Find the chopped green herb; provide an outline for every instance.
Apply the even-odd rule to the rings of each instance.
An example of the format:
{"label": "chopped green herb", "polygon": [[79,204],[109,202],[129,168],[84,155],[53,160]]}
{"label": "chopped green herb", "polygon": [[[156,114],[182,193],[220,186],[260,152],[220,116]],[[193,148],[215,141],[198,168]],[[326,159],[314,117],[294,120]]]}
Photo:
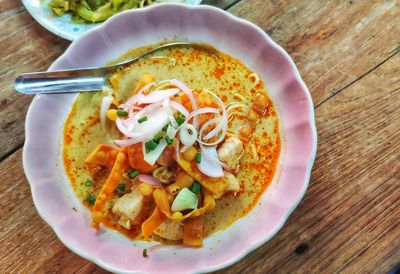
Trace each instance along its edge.
{"label": "chopped green herb", "polygon": [[120,194],[124,194],[125,192],[126,184],[122,182],[119,184],[118,183],[117,189],[117,193]]}
{"label": "chopped green herb", "polygon": [[172,139],[168,136],[166,136],[165,139],[166,143],[169,145],[173,143],[173,139]]}
{"label": "chopped green herb", "polygon": [[176,121],[179,126],[183,124],[185,122],[185,118],[184,118],[180,116],[179,116],[175,118]]}
{"label": "chopped green herb", "polygon": [[145,247],[145,249],[143,249],[143,255],[142,253],[143,257],[148,257],[148,251]]}
{"label": "chopped green herb", "polygon": [[128,112],[124,110],[117,110],[117,115],[121,117],[127,117],[128,116]]}
{"label": "chopped green herb", "polygon": [[148,120],[148,117],[146,116],[144,116],[138,119],[138,123],[140,124]]}
{"label": "chopped green herb", "polygon": [[130,179],[132,180],[138,176],[140,172],[139,171],[134,169],[134,170],[131,171],[127,174],[129,178]]}
{"label": "chopped green herb", "polygon": [[196,163],[201,163],[201,153],[199,153],[201,152],[197,153],[196,158]]}
{"label": "chopped green herb", "polygon": [[158,142],[155,141],[155,140],[151,140],[145,143],[146,154],[147,153],[148,153],[152,151],[158,146]]}
{"label": "chopped green herb", "polygon": [[166,132],[168,128],[169,124],[168,124],[166,125],[162,128],[163,133],[164,132]]}
{"label": "chopped green herb", "polygon": [[191,188],[191,191],[196,194],[200,191],[201,187],[201,186],[197,181],[195,182],[194,182]]}
{"label": "chopped green herb", "polygon": [[196,128],[197,134],[197,138],[200,137],[200,131],[197,129]]}
{"label": "chopped green herb", "polygon": [[153,140],[157,142],[158,144],[160,139],[161,140],[163,137],[163,133],[162,132],[158,132],[153,138]]}
{"label": "chopped green herb", "polygon": [[90,195],[86,198],[86,202],[87,201],[89,205],[94,205],[96,200],[96,197],[92,196],[94,195]]}
{"label": "chopped green herb", "polygon": [[89,180],[88,179],[85,183],[85,186],[89,187],[93,185],[93,181]]}

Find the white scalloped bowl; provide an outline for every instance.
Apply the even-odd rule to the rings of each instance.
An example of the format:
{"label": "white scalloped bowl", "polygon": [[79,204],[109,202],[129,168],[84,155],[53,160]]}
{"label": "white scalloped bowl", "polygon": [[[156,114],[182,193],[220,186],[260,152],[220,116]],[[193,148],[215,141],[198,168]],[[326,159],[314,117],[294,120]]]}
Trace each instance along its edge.
{"label": "white scalloped bowl", "polygon": [[[207,43],[240,60],[251,69],[258,72],[268,88],[269,94],[277,109],[279,117],[282,142],[282,149],[278,164],[278,170],[271,185],[251,212],[223,231],[206,238],[202,248],[195,248],[160,245],[156,248],[152,248],[148,258],[142,257],[142,250],[157,244],[138,241],[134,242],[113,231],[103,228],[98,232],[91,227],[91,215],[75,196],[65,173],[62,161],[62,131],[64,122],[76,95],[72,94],[46,95],[36,96],[29,109],[26,120],[26,139],[23,156],[24,169],[31,186],[34,203],[40,215],[53,229],[63,243],[76,253],[110,271],[125,273],[180,273],[213,271],[227,266],[237,261],[256,248],[265,243],[275,235],[301,200],[306,190],[316,152],[317,141],[312,100],[293,62],[285,51],[276,44],[258,27],[218,9],[205,6],[196,7],[173,4],[162,4],[144,9],[124,12],[112,18],[102,25],[90,31],[71,44],[64,54],[55,61],[49,70],[69,69],[96,66],[101,66],[118,57],[130,49],[168,39],[187,40]],[[73,211],[74,206],[78,212]]]}

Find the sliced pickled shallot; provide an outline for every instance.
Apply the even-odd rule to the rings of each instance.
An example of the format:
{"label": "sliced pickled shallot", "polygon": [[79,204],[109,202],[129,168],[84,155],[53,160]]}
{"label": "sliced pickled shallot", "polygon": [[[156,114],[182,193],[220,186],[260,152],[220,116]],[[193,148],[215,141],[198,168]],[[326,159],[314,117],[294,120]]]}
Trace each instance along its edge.
{"label": "sliced pickled shallot", "polygon": [[170,98],[168,98],[162,101],[162,106],[166,108],[168,108],[170,105]]}
{"label": "sliced pickled shallot", "polygon": [[215,136],[222,130],[223,134],[222,134],[224,139],[227,127],[228,118],[226,112],[224,112],[221,117],[217,126],[206,135],[204,137],[205,140],[208,140],[214,137]]}
{"label": "sliced pickled shallot", "polygon": [[[178,80],[174,79],[173,79],[169,81],[170,84],[175,86],[182,90],[188,97],[191,103],[193,111],[195,111],[198,109],[196,101],[194,96],[192,90],[188,87],[182,82]],[[198,119],[199,118],[195,117],[193,119],[193,124],[197,129],[198,125]]]}
{"label": "sliced pickled shallot", "polygon": [[193,111],[189,114],[187,118],[188,120],[196,116],[203,114],[211,113],[215,114],[219,114],[221,112],[218,109],[214,108],[207,107],[205,108],[200,108],[195,111]]}
{"label": "sliced pickled shallot", "polygon": [[175,101],[171,100],[169,105],[176,110],[186,117],[189,116],[189,112],[182,104]]}
{"label": "sliced pickled shallot", "polygon": [[212,119],[203,124],[199,131],[199,136],[196,140],[200,143],[199,144],[207,146],[214,146],[218,144],[222,141],[224,140],[226,134],[227,128],[228,127],[222,127],[222,131],[217,140],[213,142],[209,143],[203,141],[202,138],[204,132],[207,128],[213,124],[219,123],[221,119],[219,118],[216,118]]}
{"label": "sliced pickled shallot", "polygon": [[[123,140],[121,140],[126,142],[116,142],[116,144],[125,146],[125,145],[130,143],[133,144],[150,139],[156,134],[161,131],[163,127],[169,123],[168,113],[169,114],[168,110],[162,107],[157,108],[147,116],[147,121],[140,123],[135,119],[128,119],[124,120],[124,122],[129,120],[129,124],[124,126],[122,119],[117,119],[116,124],[119,130],[126,136],[134,140],[130,142]],[[129,128],[130,130],[126,129]]]}
{"label": "sliced pickled shallot", "polygon": [[222,101],[216,94],[210,91],[205,89],[205,91],[212,95],[217,102],[219,104],[222,111],[222,113],[220,121],[214,129],[212,130],[205,136],[204,137],[205,140],[208,140],[214,137],[215,136],[222,130],[222,132],[221,136],[225,137],[225,135],[227,127],[228,119],[224,103]]}
{"label": "sliced pickled shallot", "polygon": [[169,125],[166,131],[167,136],[171,139],[175,138],[175,136],[178,131],[179,130],[173,127],[174,126]]}
{"label": "sliced pickled shallot", "polygon": [[100,123],[103,130],[105,129],[106,124],[107,112],[109,109],[114,99],[112,96],[104,96],[102,100],[100,110]]}
{"label": "sliced pickled shallot", "polygon": [[135,139],[125,139],[123,140],[114,140],[114,143],[121,147],[125,147],[133,145],[140,142],[139,140]]}
{"label": "sliced pickled shallot", "polygon": [[137,175],[137,179],[142,182],[153,186],[159,188],[163,188],[163,187],[159,180],[154,177],[150,175],[146,175],[142,174],[138,176]]}
{"label": "sliced pickled shallot", "polygon": [[176,88],[171,88],[173,89],[161,90],[157,90],[153,91],[147,95],[144,95],[138,98],[138,104],[149,104],[159,102],[169,98],[177,94],[180,90]]}
{"label": "sliced pickled shallot", "polygon": [[184,123],[181,127],[179,134],[180,139],[183,145],[189,147],[193,146],[197,139],[197,130],[193,125],[186,123]]}
{"label": "sliced pickled shallot", "polygon": [[116,125],[119,131],[125,135],[127,135],[129,131],[128,130],[126,125],[124,125],[124,120],[120,118],[117,118],[116,121]]}
{"label": "sliced pickled shallot", "polygon": [[217,146],[208,146],[210,147],[201,146],[201,159],[200,163],[196,163],[200,171],[204,174],[211,177],[223,177],[224,175],[223,169],[220,163],[217,152],[216,147]]}
{"label": "sliced pickled shallot", "polygon": [[138,118],[136,120],[143,116],[144,115],[148,113],[150,113],[161,106],[160,102],[148,105],[137,112],[133,114]]}
{"label": "sliced pickled shallot", "polygon": [[154,85],[154,82],[153,82],[144,86],[133,96],[124,104],[123,103],[120,107],[129,109],[132,106],[138,102],[139,98],[141,98],[143,95],[144,97],[143,92],[148,89]]}
{"label": "sliced pickled shallot", "polygon": [[181,148],[183,149],[180,149],[180,153],[183,153],[188,150],[191,146],[186,146],[186,145]]}

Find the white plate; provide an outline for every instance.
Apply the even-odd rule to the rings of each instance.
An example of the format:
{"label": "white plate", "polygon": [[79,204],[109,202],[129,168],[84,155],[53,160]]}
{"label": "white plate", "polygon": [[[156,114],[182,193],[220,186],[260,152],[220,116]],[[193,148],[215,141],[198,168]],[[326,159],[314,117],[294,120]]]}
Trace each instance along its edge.
{"label": "white plate", "polygon": [[[71,21],[71,15],[67,14],[61,17],[55,16],[52,12],[48,6],[49,0],[22,0],[22,2],[28,11],[36,21],[40,24],[45,28],[56,35],[71,41],[75,40],[83,34],[89,30],[103,23],[87,23],[83,24],[79,23],[75,23]],[[190,5],[199,5],[203,0],[184,0],[184,2]],[[178,0],[177,1],[171,0],[171,2],[182,2]]]}

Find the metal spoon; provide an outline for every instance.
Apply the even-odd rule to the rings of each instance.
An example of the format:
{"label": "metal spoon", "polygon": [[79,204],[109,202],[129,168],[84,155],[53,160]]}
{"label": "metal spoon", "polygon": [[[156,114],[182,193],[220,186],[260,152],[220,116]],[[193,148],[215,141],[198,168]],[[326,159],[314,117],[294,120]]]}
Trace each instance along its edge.
{"label": "metal spoon", "polygon": [[139,59],[147,55],[166,48],[182,46],[199,47],[215,53],[215,50],[211,47],[204,44],[188,42],[172,42],[157,47],[144,52],[126,61],[110,66],[68,70],[48,72],[38,72],[21,74],[16,78],[14,86],[17,91],[24,94],[60,93],[66,93],[88,91],[98,91],[107,87],[108,77],[110,73],[122,67],[133,63]]}

